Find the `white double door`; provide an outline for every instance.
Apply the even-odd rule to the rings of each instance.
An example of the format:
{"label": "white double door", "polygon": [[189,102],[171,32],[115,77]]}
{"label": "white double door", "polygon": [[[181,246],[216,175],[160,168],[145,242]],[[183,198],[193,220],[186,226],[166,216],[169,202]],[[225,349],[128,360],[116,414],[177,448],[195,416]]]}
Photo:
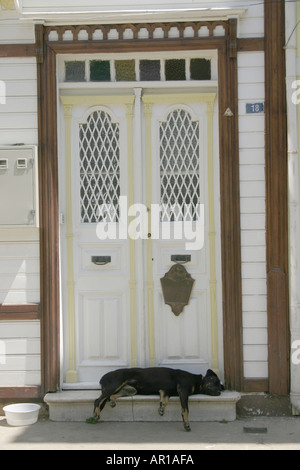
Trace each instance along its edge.
{"label": "white double door", "polygon": [[[81,386],[94,386],[104,374],[117,368],[139,366],[164,366],[183,369],[196,373],[204,373],[209,366],[219,370],[221,349],[221,307],[219,274],[218,191],[217,155],[213,148],[214,134],[214,95],[184,93],[176,94],[144,93],[140,88],[130,94],[110,96],[68,97],[63,100],[65,112],[65,142],[63,149],[66,155],[61,186],[61,204],[65,217],[61,229],[62,291],[64,370],[64,382],[75,382]],[[184,261],[186,269],[195,281],[190,301],[180,315],[175,315],[164,301],[161,280],[175,263]]]}

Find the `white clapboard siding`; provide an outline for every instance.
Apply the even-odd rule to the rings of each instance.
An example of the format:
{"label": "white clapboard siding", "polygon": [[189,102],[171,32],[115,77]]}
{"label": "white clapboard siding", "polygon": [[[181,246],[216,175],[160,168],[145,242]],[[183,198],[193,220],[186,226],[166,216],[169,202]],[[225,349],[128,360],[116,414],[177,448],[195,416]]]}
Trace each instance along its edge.
{"label": "white clapboard siding", "polygon": [[0,44],[29,44],[35,42],[35,33],[34,24],[29,22],[20,22],[15,21],[7,21],[1,23],[0,32]]}
{"label": "white clapboard siding", "polygon": [[[23,14],[37,14],[38,11],[42,20],[44,14],[51,12],[62,12],[66,13],[83,12],[91,12],[91,18],[93,11],[111,11],[126,10],[127,12],[140,10],[144,11],[159,10],[188,10],[206,8],[228,8],[245,9],[246,11],[240,20],[238,33],[240,37],[264,37],[264,7],[263,3],[256,2],[250,3],[246,0],[217,0],[188,0],[183,3],[182,0],[155,0],[145,2],[140,0],[129,0],[126,4],[120,0],[101,1],[97,0],[74,0],[70,2],[66,0],[22,0]],[[130,22],[130,12],[127,15]]]}
{"label": "white clapboard siding", "polygon": [[264,151],[265,141],[265,119],[264,114],[246,115],[246,103],[264,102],[265,91],[264,86],[264,53],[240,53],[238,57],[239,97],[240,165],[241,221],[242,271],[243,319],[244,365],[244,374],[246,378],[264,378],[268,376],[268,348],[267,319],[266,254],[266,243],[265,170],[265,155]]}
{"label": "white clapboard siding", "polygon": [[12,304],[39,303],[40,299],[40,278],[39,255],[39,242],[0,242],[0,304]]}
{"label": "white clapboard siding", "polygon": [[[5,83],[6,93],[6,103],[0,105],[0,145],[12,145],[18,143],[33,145],[38,144],[37,115],[37,81],[36,60],[32,58],[0,59],[0,79]],[[18,235],[12,233],[12,239],[21,241],[10,241],[9,237],[1,235],[0,250],[0,304],[15,304],[40,303],[40,281],[39,244],[37,235],[33,241],[25,241],[29,237],[24,232],[24,242],[17,228]],[[18,386],[41,385],[40,346],[40,325],[38,321],[18,322],[0,322],[0,386]],[[14,28],[10,25],[12,30],[8,33],[7,28],[0,28],[0,44],[3,40],[4,34],[13,42],[30,42],[31,37],[29,33],[33,28],[21,25],[19,29]],[[12,34],[16,40],[11,39]]]}
{"label": "white clapboard siding", "polygon": [[0,335],[0,387],[11,386],[32,386],[41,384],[41,371],[40,348],[40,321],[29,321],[13,322],[1,322]]}
{"label": "white clapboard siding", "polygon": [[38,141],[37,95],[37,73],[36,60],[33,58],[6,58],[0,60],[0,80],[5,83],[6,96],[6,100],[5,104],[0,104],[0,145],[10,145],[23,143],[30,145],[37,145]]}

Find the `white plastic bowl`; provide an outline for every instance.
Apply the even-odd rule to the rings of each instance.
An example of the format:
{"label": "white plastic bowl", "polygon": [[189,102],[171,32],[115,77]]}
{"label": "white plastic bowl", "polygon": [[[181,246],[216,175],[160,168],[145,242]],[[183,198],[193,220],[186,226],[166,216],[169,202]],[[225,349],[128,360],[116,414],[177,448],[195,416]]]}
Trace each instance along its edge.
{"label": "white plastic bowl", "polygon": [[7,422],[10,426],[27,426],[37,423],[40,406],[36,404],[14,404],[4,407],[3,410],[5,414]]}

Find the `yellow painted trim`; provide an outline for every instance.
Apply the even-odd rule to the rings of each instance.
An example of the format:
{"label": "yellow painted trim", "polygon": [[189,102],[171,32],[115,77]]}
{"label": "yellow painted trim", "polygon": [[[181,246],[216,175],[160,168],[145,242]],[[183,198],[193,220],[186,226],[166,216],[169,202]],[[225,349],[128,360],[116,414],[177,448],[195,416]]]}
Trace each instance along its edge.
{"label": "yellow painted trim", "polygon": [[8,10],[15,10],[15,4],[14,0],[0,0],[0,5],[1,5],[3,9]]}
{"label": "yellow painted trim", "polygon": [[[148,336],[149,358],[149,362],[150,366],[154,366],[156,363],[155,340],[154,302],[154,292],[152,252],[152,239],[148,237],[147,244],[147,301],[148,323]],[[148,211],[148,227],[151,227],[151,215],[152,193],[152,118],[152,104],[144,102],[144,96],[143,99],[145,106],[145,114],[146,146],[146,203]]]}
{"label": "yellow painted trim", "polygon": [[171,94],[167,94],[163,95],[156,94],[150,95],[152,94],[144,95],[143,100],[144,104],[154,105],[155,104],[174,104],[172,105],[179,104],[204,103],[209,106],[214,102],[216,97],[216,93],[175,93]]}
{"label": "yellow painted trim", "polygon": [[68,276],[67,284],[68,296],[68,329],[69,351],[69,368],[66,374],[66,383],[74,383],[78,381],[78,375],[76,369],[75,321],[74,280],[74,265],[73,242],[73,228],[72,205],[72,173],[71,169],[72,157],[71,147],[72,137],[71,133],[72,111],[72,105],[64,105],[65,126],[66,168],[66,185],[67,207],[67,254]]}
{"label": "yellow painted trim", "polygon": [[213,140],[213,117],[214,99],[207,104],[207,149],[208,193],[209,219],[209,237],[210,271],[210,294],[211,316],[211,368],[220,376],[219,365],[218,334],[217,298],[216,262],[216,242],[215,219],[215,204],[214,181],[214,163]]}
{"label": "yellow painted trim", "polygon": [[61,98],[62,103],[65,105],[92,107],[96,106],[123,105],[133,105],[135,99],[134,95],[92,95],[88,96],[82,95],[70,95],[64,96],[64,94]]}
{"label": "yellow painted trim", "polygon": [[[129,268],[130,272],[129,284],[130,306],[130,319],[131,341],[131,367],[137,367],[137,316],[136,293],[136,279],[135,256],[135,241],[131,238],[129,238],[129,254],[130,264]],[[134,159],[133,136],[133,103],[126,105],[127,128],[128,150],[128,208],[134,204]],[[132,217],[128,217],[128,221],[130,225]]]}

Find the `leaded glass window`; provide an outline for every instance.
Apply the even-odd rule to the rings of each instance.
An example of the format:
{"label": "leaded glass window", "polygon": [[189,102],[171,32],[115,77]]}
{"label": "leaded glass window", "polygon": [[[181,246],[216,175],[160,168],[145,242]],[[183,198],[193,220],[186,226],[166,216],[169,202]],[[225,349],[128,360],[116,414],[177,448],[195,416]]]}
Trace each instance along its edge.
{"label": "leaded glass window", "polygon": [[117,60],[116,62],[115,60],[116,76],[116,80],[119,81],[136,81],[135,62],[135,60]]}
{"label": "leaded glass window", "polygon": [[69,82],[80,82],[85,81],[85,62],[83,61],[69,61],[65,63],[66,81]]}
{"label": "leaded glass window", "polygon": [[90,62],[90,80],[93,81],[106,82],[110,82],[111,80],[110,61],[109,61],[94,60]]}
{"label": "leaded glass window", "polygon": [[211,80],[211,62],[210,60],[202,59],[191,59],[190,69],[191,75],[191,80]]}
{"label": "leaded glass window", "polygon": [[170,60],[166,60],[165,68],[166,78],[167,81],[178,81],[182,80],[185,81],[186,79],[186,61],[183,59],[172,59]]}
{"label": "leaded glass window", "polygon": [[140,63],[140,80],[143,81],[160,81],[161,79],[161,65],[160,60],[141,60]]}
{"label": "leaded glass window", "polygon": [[87,81],[94,82],[141,82],[149,81],[153,82],[166,81],[200,81],[212,79],[212,63],[210,59],[200,58],[160,59],[103,60],[100,59],[80,61],[65,61],[65,82],[83,82]]}
{"label": "leaded glass window", "polygon": [[80,198],[81,222],[86,224],[100,222],[106,217],[105,221],[112,222],[118,222],[119,218],[120,174],[120,135],[119,124],[113,122],[111,116],[105,111],[99,110],[92,113],[89,117],[86,124],[81,124],[79,129],[80,141]]}
{"label": "leaded glass window", "polygon": [[196,220],[199,209],[200,201],[200,136],[199,121],[194,121],[190,113],[184,109],[177,109],[169,114],[166,121],[160,123],[160,174],[161,202],[162,210],[161,217],[163,222],[184,221],[182,220],[192,221]]}

